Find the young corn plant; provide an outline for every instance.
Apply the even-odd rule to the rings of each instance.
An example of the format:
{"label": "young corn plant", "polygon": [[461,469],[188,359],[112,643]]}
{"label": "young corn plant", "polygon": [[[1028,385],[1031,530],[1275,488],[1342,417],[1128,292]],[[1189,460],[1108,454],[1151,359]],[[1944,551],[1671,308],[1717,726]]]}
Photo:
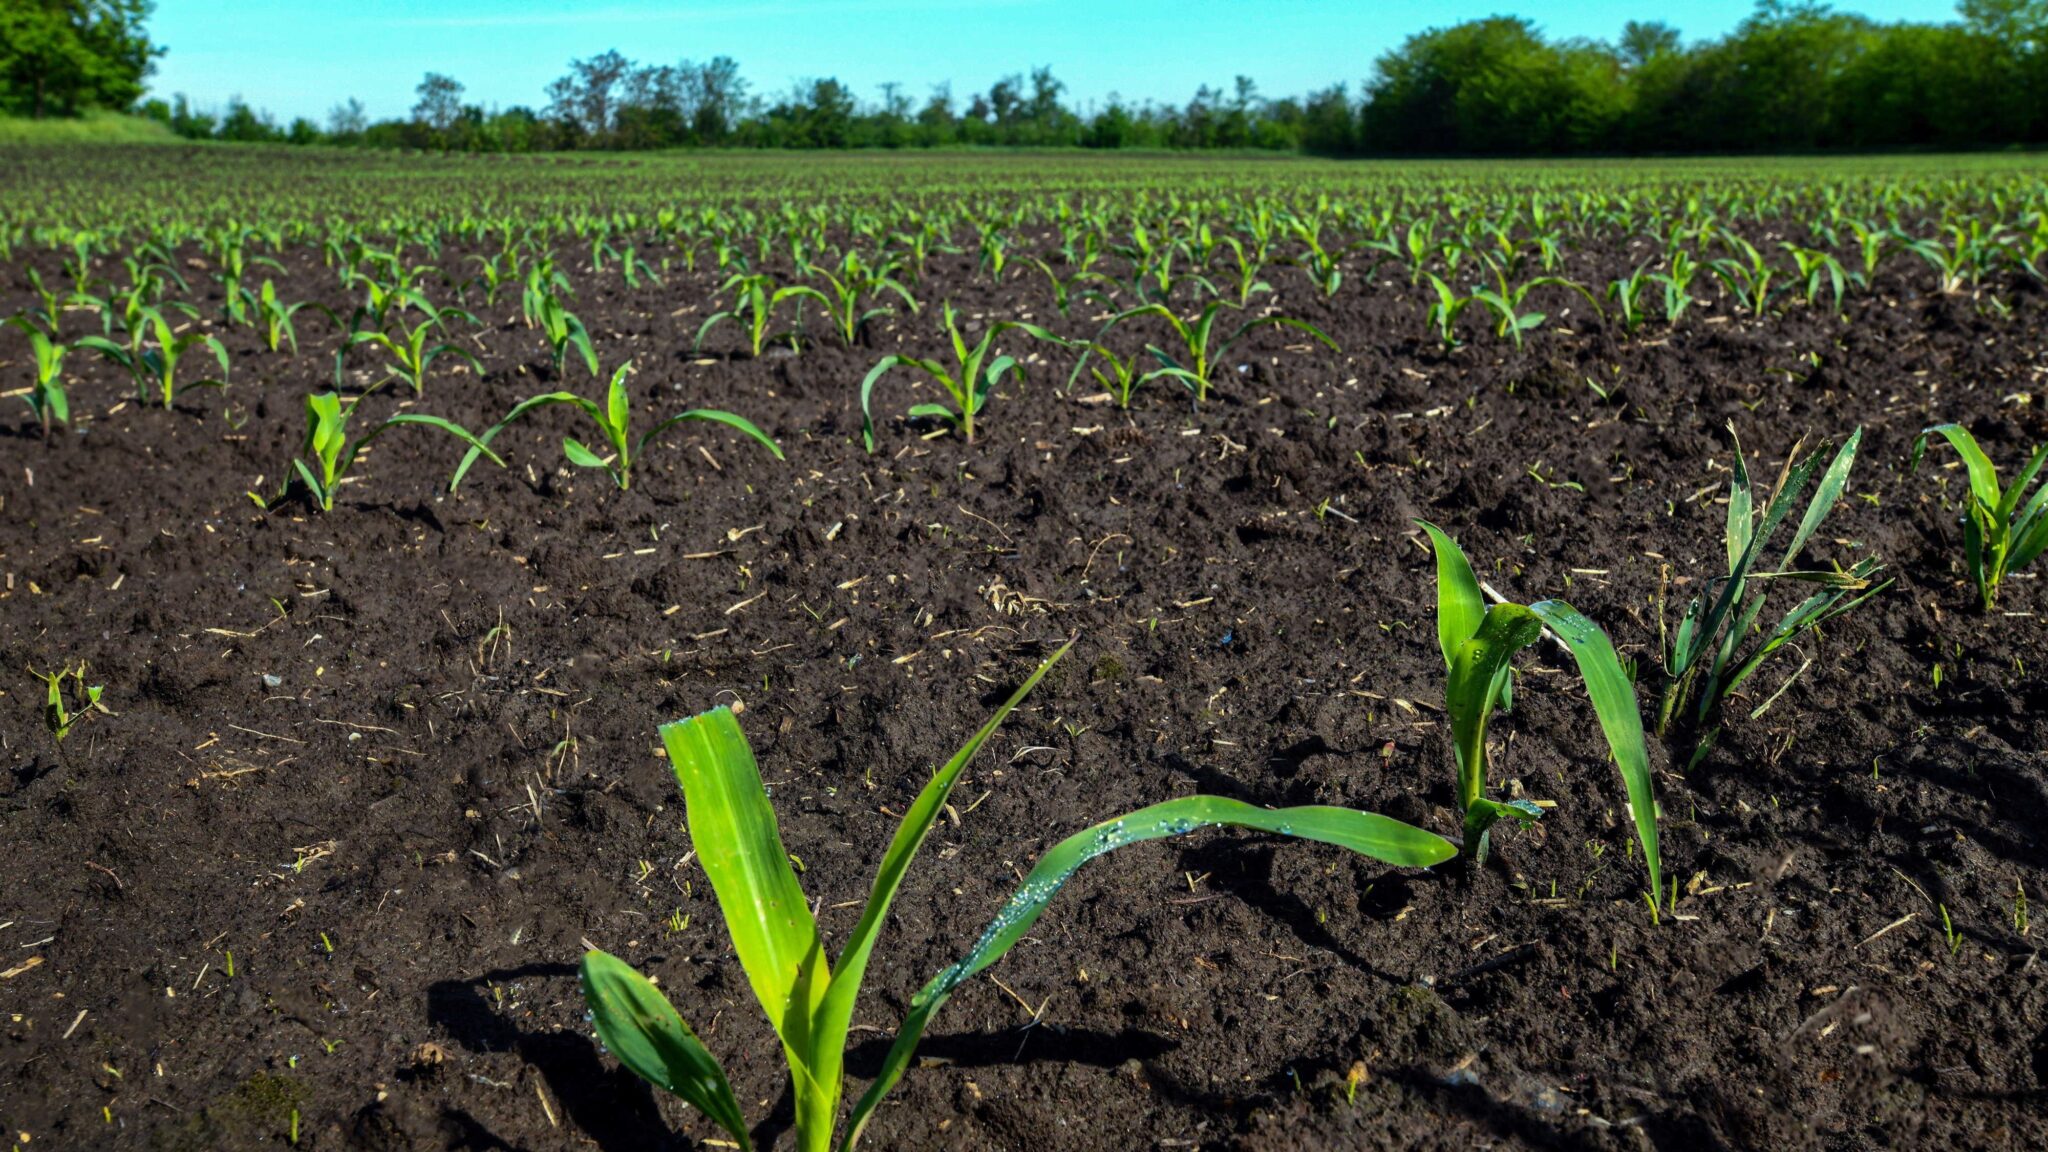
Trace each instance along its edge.
{"label": "young corn plant", "polygon": [[571,436],[562,438],[563,454],[573,466],[606,470],[620,490],[630,489],[633,468],[649,442],[673,426],[686,421],[699,420],[723,424],[741,431],[767,449],[779,461],[786,457],[778,444],[750,421],[729,411],[693,408],[660,421],[637,439],[630,437],[631,400],[625,383],[633,367],[631,361],[621,365],[611,376],[604,404],[566,391],[536,395],[516,404],[503,418],[486,431],[461,462],[449,485],[452,493],[480,453],[489,452],[488,445],[505,428],[529,412],[549,406],[566,404],[579,409],[597,425],[611,451],[602,456]]}
{"label": "young corn plant", "polygon": [[1274,291],[1269,282],[1260,278],[1260,274],[1267,261],[1268,254],[1264,246],[1257,246],[1248,251],[1247,246],[1236,237],[1226,235],[1221,242],[1232,251],[1232,267],[1236,292],[1236,302],[1239,307],[1248,307],[1253,297],[1262,293],[1270,294]]}
{"label": "young corn plant", "polygon": [[1307,321],[1276,315],[1256,317],[1238,326],[1212,348],[1217,318],[1226,309],[1236,309],[1235,305],[1221,299],[1212,299],[1193,318],[1182,318],[1160,302],[1149,303],[1130,309],[1111,318],[1104,327],[1104,332],[1136,317],[1156,316],[1166,321],[1177,340],[1176,351],[1183,359],[1153,345],[1146,347],[1163,366],[1182,369],[1195,378],[1195,400],[1198,405],[1207,401],[1215,364],[1227,355],[1230,348],[1252,330],[1269,326],[1287,327],[1304,332],[1333,351],[1341,351],[1335,341]]}
{"label": "young corn plant", "polygon": [[1466,855],[1478,864],[1487,858],[1490,828],[1502,818],[1525,824],[1537,819],[1541,809],[1528,801],[1496,801],[1485,796],[1487,726],[1493,712],[1511,701],[1512,656],[1535,642],[1547,628],[1574,656],[1611,754],[1620,771],[1648,870],[1650,902],[1655,909],[1662,893],[1661,861],[1652,779],[1634,685],[1604,631],[1565,602],[1550,599],[1526,606],[1500,601],[1489,606],[1467,558],[1455,542],[1433,524],[1416,521],[1431,538],[1436,563],[1438,640],[1447,667],[1446,708],[1451,720]]}
{"label": "young corn plant", "polygon": [[1538,276],[1520,285],[1511,285],[1504,270],[1495,266],[1496,289],[1476,289],[1472,299],[1492,311],[1496,318],[1496,336],[1511,338],[1517,349],[1522,348],[1524,334],[1540,326],[1547,318],[1547,313],[1523,310],[1523,303],[1531,291],[1542,286],[1562,286],[1578,292],[1594,310],[1596,315],[1602,315],[1597,300],[1590,291],[1578,283],[1557,276]]}
{"label": "young corn plant", "polygon": [[[660,728],[667,757],[681,788],[690,842],[709,880],[751,988],[780,1038],[793,1089],[797,1152],[853,1152],[877,1106],[903,1075],[931,1018],[965,980],[997,961],[1029,931],[1068,879],[1088,860],[1130,844],[1226,825],[1333,844],[1397,866],[1425,868],[1453,857],[1456,849],[1441,837],[1376,814],[1331,807],[1265,809],[1215,796],[1191,796],[1140,809],[1071,836],[1047,851],[963,959],[943,970],[916,995],[876,1078],[842,1121],[845,1051],[862,982],[896,895],[965,769],[1007,716],[1072,644],[1044,662],[921,790],[903,816],[877,871],[861,915],[832,961],[779,833],[775,812],[748,742],[734,713],[722,707]],[[585,954],[581,972],[584,998],[600,1041],[627,1069],[698,1108],[744,1152],[754,1147],[748,1123],[722,1067],[656,986],[612,954],[595,949]]]}
{"label": "young corn plant", "polygon": [[1667,325],[1675,326],[1696,298],[1690,290],[1700,266],[1684,250],[1674,250],[1669,258],[1668,272],[1655,274],[1652,278],[1663,286],[1663,301],[1664,319]]}
{"label": "young corn plant", "polygon": [[[139,402],[147,406],[153,400],[168,409],[180,395],[192,389],[204,387],[226,388],[230,356],[222,343],[211,334],[192,330],[180,335],[158,307],[140,306],[134,315],[127,346],[101,336],[83,336],[74,346],[93,349],[126,369],[137,384]],[[180,385],[176,379],[180,361],[194,346],[203,346],[212,352],[221,370],[221,379],[207,378]]]}
{"label": "young corn plant", "polygon": [[1843,311],[1843,304],[1852,275],[1837,257],[1825,250],[1781,242],[1781,246],[1793,259],[1798,282],[1802,287],[1800,300],[1810,308],[1817,304],[1823,287],[1831,289],[1834,313],[1838,315]]}
{"label": "young corn plant", "polygon": [[2048,548],[2048,484],[2044,484],[2022,507],[2020,503],[2048,460],[2048,443],[2037,448],[2010,487],[2001,489],[1996,469],[1968,429],[1956,424],[1941,424],[1926,429],[1917,436],[1912,449],[1912,465],[1916,470],[1931,435],[1939,434],[1957,451],[1967,470],[1970,488],[1964,519],[1966,562],[1984,611],[1992,609],[2001,583],[2010,572],[2027,567]]}
{"label": "young corn plant", "polygon": [[578,352],[593,378],[601,375],[599,360],[586,327],[580,319],[566,308],[557,293],[547,291],[536,299],[534,316],[550,347],[554,374],[558,381],[563,379],[566,357],[572,349]]}
{"label": "young corn plant", "polygon": [[266,350],[274,353],[280,350],[281,342],[288,341],[293,357],[299,353],[294,322],[296,314],[309,306],[327,314],[331,320],[339,320],[325,306],[313,301],[304,301],[286,306],[279,298],[273,281],[266,279],[255,299],[254,310]]}
{"label": "young corn plant", "polygon": [[1724,243],[1736,252],[1738,257],[1728,257],[1712,261],[1707,267],[1744,310],[1759,318],[1764,315],[1774,294],[1774,280],[1776,272],[1762,252],[1741,236],[1724,230],[1722,236]]}
{"label": "young corn plant", "polygon": [[1447,352],[1460,346],[1461,342],[1457,335],[1456,326],[1465,311],[1479,301],[1476,296],[1461,296],[1444,280],[1432,272],[1421,272],[1431,285],[1438,299],[1428,307],[1425,320],[1433,331],[1440,348]]}
{"label": "young corn plant", "polygon": [[[434,428],[451,435],[471,446],[471,453],[483,453],[502,468],[505,463],[471,432],[441,417],[414,413],[400,413],[389,417],[355,439],[349,438],[349,424],[368,392],[345,402],[334,392],[306,396],[306,430],[299,454],[291,460],[297,477],[322,512],[332,512],[338,490],[366,445],[393,428],[410,425]],[[266,502],[251,495],[266,510],[290,495],[292,477],[288,476],[275,501]],[[465,457],[463,468],[471,462]]]}
{"label": "young corn plant", "polygon": [[1114,286],[1114,281],[1102,273],[1083,269],[1064,279],[1044,260],[1031,256],[1026,259],[1042,272],[1053,294],[1054,306],[1062,317],[1069,316],[1073,303],[1091,300],[1105,305],[1110,297],[1101,289],[1080,287],[1089,283]]}
{"label": "young corn plant", "polygon": [[285,270],[282,264],[270,257],[246,255],[242,239],[219,241],[215,254],[220,266],[219,279],[223,295],[223,317],[230,326],[247,326],[258,307],[258,297],[245,286],[244,282],[252,265],[266,266],[282,274]]}
{"label": "young corn plant", "polygon": [[[33,267],[26,269],[26,277],[41,306],[29,310],[28,315],[39,319],[53,336],[59,333],[63,314],[69,304],[96,302],[94,297],[47,287],[37,270]],[[102,306],[101,311],[104,317],[106,309]]]}
{"label": "young corn plant", "polygon": [[1197,390],[1202,383],[1199,377],[1186,370],[1170,365],[1147,371],[1141,369],[1141,352],[1121,358],[1112,350],[1100,344],[1092,344],[1089,351],[1109,366],[1110,371],[1106,374],[1092,363],[1088,369],[1096,381],[1115,401],[1120,409],[1129,410],[1136,388],[1157,379],[1166,378],[1178,379],[1192,391]]}
{"label": "young corn plant", "polygon": [[1322,240],[1322,226],[1319,219],[1304,220],[1295,218],[1288,221],[1288,228],[1296,240],[1304,246],[1303,254],[1289,261],[1303,268],[1319,292],[1326,298],[1334,298],[1342,282],[1342,262],[1346,254],[1364,245],[1358,242],[1327,249]]}
{"label": "young corn plant", "polygon": [[477,274],[461,286],[464,290],[473,285],[480,285],[484,291],[487,306],[495,307],[498,295],[506,285],[518,278],[518,255],[509,249],[488,257],[473,255],[467,258],[478,266]]}
{"label": "young corn plant", "polygon": [[1988,231],[1984,219],[1972,218],[1965,224],[1950,224],[1945,228],[1948,236],[1946,245],[1936,238],[1906,240],[1905,248],[1926,262],[1937,274],[1939,290],[1944,294],[1954,294],[1975,286],[1994,271],[2010,240],[1993,221]]}
{"label": "young corn plant", "polygon": [[814,298],[824,309],[847,347],[854,347],[870,320],[894,314],[893,306],[885,304],[863,309],[863,302],[871,301],[885,292],[892,292],[903,301],[913,314],[919,310],[917,302],[905,287],[883,269],[870,269],[854,252],[848,251],[836,273],[814,264],[810,271],[825,280],[830,288],[829,294],[815,288],[801,287],[791,289],[792,294]]}
{"label": "young corn plant", "polygon": [[444,355],[452,354],[469,362],[481,377],[485,370],[483,364],[472,352],[450,341],[428,346],[436,330],[445,330],[446,321],[452,317],[478,324],[476,316],[458,309],[439,309],[415,294],[407,294],[410,303],[422,312],[422,320],[408,328],[401,317],[387,317],[393,327],[391,331],[354,331],[337,353],[336,374],[339,379],[343,353],[365,343],[385,349],[391,361],[388,379],[400,379],[411,387],[415,396],[423,395],[425,377],[433,362]]}
{"label": "young corn plant", "polygon": [[[1820,449],[1800,460],[1801,445],[1796,443],[1771,490],[1759,494],[1747,470],[1740,443],[1736,438],[1725,532],[1726,575],[1708,581],[1690,603],[1674,635],[1665,644],[1665,679],[1655,731],[1660,738],[1668,734],[1675,720],[1689,705],[1693,722],[1703,730],[1696,756],[1710,746],[1719,728],[1711,725],[1726,699],[1799,633],[1811,630],[1863,603],[1890,584],[1873,582],[1883,564],[1868,556],[1847,569],[1798,570],[1791,567],[1844,492],[1861,439],[1860,427],[1842,445],[1824,471],[1790,541],[1771,570],[1757,570],[1771,541],[1820,465]],[[1778,580],[1815,586],[1818,590],[1796,605],[1766,632],[1756,627],[1767,591],[1750,592],[1752,583]],[[1780,694],[1806,668],[1804,664],[1779,687]],[[1776,692],[1751,715],[1759,715],[1776,697]],[[1754,633],[1762,638],[1744,650]]]}
{"label": "young corn plant", "polygon": [[763,274],[736,274],[723,285],[719,291],[732,293],[731,307],[707,318],[700,327],[693,343],[693,354],[699,349],[710,330],[721,322],[729,320],[742,325],[746,329],[751,357],[759,358],[766,343],[771,339],[789,338],[793,347],[801,335],[800,326],[771,336],[769,331],[775,308],[787,300],[809,297],[823,299],[822,294],[809,286],[797,285],[775,288],[769,277]]}
{"label": "young corn plant", "polygon": [[50,439],[53,423],[69,424],[68,396],[62,380],[62,364],[68,349],[63,343],[52,339],[24,315],[18,315],[8,320],[9,324],[22,330],[26,334],[31,350],[35,372],[33,383],[23,398],[35,416],[45,442]]}
{"label": "young corn plant", "polygon": [[1043,327],[1019,321],[992,322],[971,349],[960,331],[955,310],[948,301],[943,307],[942,319],[957,361],[952,367],[936,361],[897,354],[886,355],[873,366],[860,385],[864,445],[870,454],[876,449],[870,399],[875,385],[888,371],[900,365],[917,370],[937,382],[953,402],[952,408],[942,404],[918,404],[907,411],[910,418],[936,417],[952,425],[969,444],[974,440],[977,416],[1004,375],[1014,373],[1022,378],[1023,365],[1008,355],[991,357],[997,338],[1004,332],[1015,330],[1033,338],[1064,346],[1066,342]]}
{"label": "young corn plant", "polygon": [[82,661],[74,668],[66,664],[53,673],[38,673],[30,669],[29,674],[45,685],[44,722],[54,741],[60,744],[85,717],[96,711],[110,714],[101,702],[104,686],[86,684],[84,677],[86,666]]}
{"label": "young corn plant", "polygon": [[1650,282],[1643,266],[1639,266],[1627,275],[1609,282],[1606,291],[1607,298],[1615,306],[1616,314],[1625,335],[1633,336],[1647,319],[1643,299]]}
{"label": "young corn plant", "polygon": [[529,326],[537,325],[545,301],[550,298],[563,298],[573,294],[573,289],[566,275],[557,268],[551,256],[542,256],[526,270],[521,301],[523,318]]}

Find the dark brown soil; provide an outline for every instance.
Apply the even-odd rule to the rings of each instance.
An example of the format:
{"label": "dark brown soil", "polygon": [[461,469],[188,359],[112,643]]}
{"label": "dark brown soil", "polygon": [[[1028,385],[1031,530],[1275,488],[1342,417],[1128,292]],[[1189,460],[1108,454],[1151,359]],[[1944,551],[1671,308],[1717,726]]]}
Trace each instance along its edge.
{"label": "dark brown soil", "polygon": [[[2048,970],[2014,913],[2048,889],[2048,630],[2040,581],[2016,577],[1995,615],[1974,610],[1943,489],[1962,483],[1943,450],[1907,474],[1912,434],[1940,418],[1967,421],[2005,464],[2043,438],[2044,300],[2018,289],[2009,318],[1970,298],[1940,298],[1902,257],[1842,323],[1802,306],[1760,324],[1720,306],[1627,340],[1595,323],[1438,353],[1406,280],[1316,298],[1294,269],[1276,269],[1283,310],[1327,327],[1342,356],[1265,329],[1232,351],[1212,405],[1155,384],[1129,414],[1058,393],[1073,357],[1039,345],[1027,384],[1004,386],[972,447],[895,415],[933,392],[894,375],[878,391],[880,454],[861,452],[856,384],[885,349],[943,350],[929,315],[845,351],[814,315],[815,346],[748,359],[733,327],[688,350],[716,283],[707,273],[633,291],[577,262],[578,303],[608,366],[635,356],[637,420],[704,403],[740,410],[782,440],[786,465],[712,425],[684,425],[651,449],[630,493],[560,460],[573,412],[555,408],[504,435],[510,469],[481,468],[449,498],[454,441],[414,428],[381,439],[331,515],[297,503],[263,514],[301,431],[300,396],[328,382],[337,335],[307,311],[295,360],[233,331],[234,388],[144,410],[105,364],[74,356],[78,432],[41,444],[17,407],[0,436],[0,860],[0,1121],[20,1149],[277,1147],[317,1149],[682,1149],[716,1131],[599,1054],[572,973],[587,940],[655,974],[728,1068],[765,1144],[790,1145],[784,1072],[689,850],[655,725],[737,701],[827,932],[844,934],[904,802],[1047,650],[1072,633],[1079,647],[986,749],[900,899],[859,1016],[853,1075],[871,1075],[914,989],[968,944],[1047,844],[1117,811],[1190,792],[1365,807],[1451,832],[1452,774],[1428,559],[1411,519],[1442,523],[1509,597],[1566,596],[1654,669],[1661,569],[1697,587],[1718,560],[1731,420],[1767,476],[1794,444],[1867,430],[1850,493],[1810,554],[1820,560],[1882,555],[1898,584],[1767,670],[1696,769],[1683,742],[1654,747],[1677,914],[1653,924],[1614,773],[1570,664],[1532,648],[1515,713],[1498,721],[1497,782],[1558,803],[1536,828],[1500,834],[1499,869],[1403,873],[1321,846],[1216,832],[1119,853],[1079,874],[1029,941],[955,998],[870,1133],[873,1148],[2018,1149],[2048,1147]],[[482,428],[518,398],[553,386],[541,337],[518,322],[516,291],[480,312],[484,379],[444,359],[415,407]],[[1088,336],[1096,324],[1054,314],[1036,272],[994,289],[961,257],[940,257],[921,296]],[[56,751],[26,673],[83,659],[107,704]],[[347,305],[313,251],[297,252],[283,295]],[[1587,279],[1623,269],[1620,251],[1577,258]],[[1808,657],[1812,665],[1758,720],[1748,714]],[[374,380],[376,356],[354,352],[351,382]]]}

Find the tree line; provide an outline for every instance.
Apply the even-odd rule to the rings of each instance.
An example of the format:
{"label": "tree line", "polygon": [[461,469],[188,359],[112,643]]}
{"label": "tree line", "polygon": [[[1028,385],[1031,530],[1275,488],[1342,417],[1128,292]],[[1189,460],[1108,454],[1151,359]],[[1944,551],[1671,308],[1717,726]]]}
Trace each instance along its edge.
{"label": "tree line", "polygon": [[[834,77],[805,80],[780,93],[756,92],[730,57],[645,65],[614,51],[572,62],[536,107],[482,108],[455,77],[431,72],[419,83],[409,116],[372,121],[354,98],[336,106],[322,124],[303,118],[284,124],[236,99],[218,112],[197,110],[183,96],[143,101],[137,109],[187,137],[394,148],[505,152],[715,147],[826,149],[973,146],[1281,150],[1337,155],[1534,155],[1988,147],[2048,143],[2048,0],[1962,0],[1953,21],[1882,23],[1807,0],[1764,0],[1726,36],[1688,42],[1668,23],[1631,21],[1612,41],[1549,38],[1528,18],[1494,17],[1421,32],[1379,58],[1357,91],[1341,83],[1299,96],[1268,97],[1243,75],[1226,88],[1203,85],[1183,104],[1110,99],[1077,108],[1049,67],[1032,69],[960,97],[946,84],[917,97],[896,83],[865,99]],[[20,114],[50,114],[135,101],[155,51],[139,31],[148,0],[8,0],[0,6],[0,108]],[[95,69],[62,61],[87,56],[93,28],[116,65]],[[73,29],[72,48],[28,59],[58,24]]]}

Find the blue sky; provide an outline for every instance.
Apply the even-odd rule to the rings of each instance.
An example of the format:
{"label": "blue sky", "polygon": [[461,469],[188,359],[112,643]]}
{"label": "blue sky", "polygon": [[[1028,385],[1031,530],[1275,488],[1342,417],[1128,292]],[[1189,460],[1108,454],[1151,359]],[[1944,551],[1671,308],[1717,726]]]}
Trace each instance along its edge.
{"label": "blue sky", "polygon": [[[446,71],[467,86],[466,100],[488,106],[544,105],[543,88],[574,59],[614,48],[645,64],[731,55],[756,93],[780,94],[801,79],[835,75],[865,101],[879,100],[881,83],[895,80],[918,103],[937,82],[951,80],[957,98],[985,89],[1001,76],[1047,63],[1068,86],[1068,103],[1100,102],[1109,95],[1184,103],[1203,82],[1227,88],[1236,74],[1250,74],[1267,96],[1296,94],[1342,80],[1356,86],[1379,54],[1422,29],[1505,12],[1532,17],[1549,35],[1612,38],[1627,19],[1665,19],[1690,39],[1721,35],[1752,11],[1752,0],[1695,0],[1683,5],[1635,0],[1584,0],[1568,4],[1466,0],[727,0],[723,2],[477,0],[250,3],[246,0],[160,0],[150,26],[154,39],[169,49],[150,85],[154,95],[187,94],[200,108],[218,108],[236,95],[287,120],[300,114],[324,122],[328,108],[352,95],[376,118],[404,115],[423,72]],[[1862,0],[1837,6],[1881,20],[1945,20],[1953,17],[1953,0]]]}

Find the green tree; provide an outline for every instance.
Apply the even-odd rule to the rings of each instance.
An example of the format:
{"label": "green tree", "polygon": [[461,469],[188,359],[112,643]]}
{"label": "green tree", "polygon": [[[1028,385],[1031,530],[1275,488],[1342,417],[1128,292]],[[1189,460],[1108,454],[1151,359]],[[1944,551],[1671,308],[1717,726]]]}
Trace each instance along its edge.
{"label": "green tree", "polygon": [[76,115],[92,108],[128,109],[142,96],[144,79],[153,71],[154,60],[162,51],[151,43],[143,26],[153,6],[150,0],[5,0],[0,3],[0,111],[36,117]]}
{"label": "green tree", "polygon": [[1420,33],[1377,61],[1361,123],[1362,144],[1369,151],[1437,153],[1535,153],[1595,149],[1609,146],[1627,108],[1627,93],[1621,61],[1605,46],[1587,42],[1547,43],[1526,18],[1493,17]]}

